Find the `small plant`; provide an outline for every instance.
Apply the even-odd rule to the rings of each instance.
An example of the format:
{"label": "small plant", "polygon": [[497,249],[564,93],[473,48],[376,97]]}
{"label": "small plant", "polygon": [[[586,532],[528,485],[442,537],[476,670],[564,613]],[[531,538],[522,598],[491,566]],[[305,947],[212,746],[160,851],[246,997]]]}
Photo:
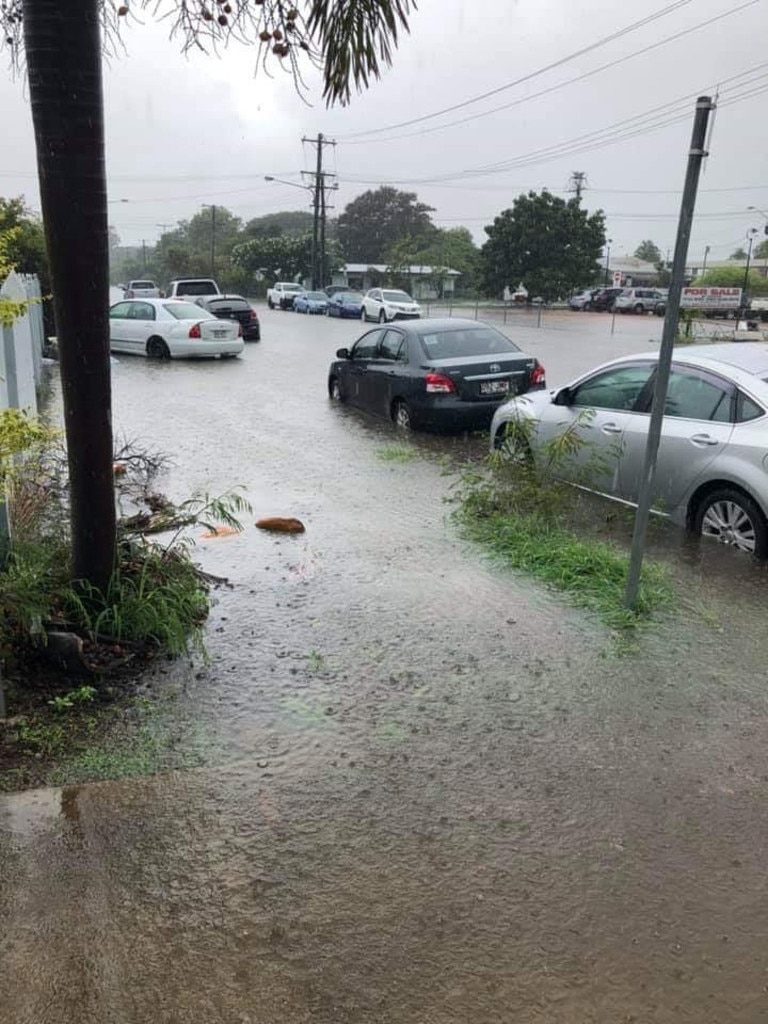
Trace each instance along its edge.
{"label": "small plant", "polygon": [[95,687],[88,685],[83,685],[64,695],[59,695],[48,701],[48,704],[53,707],[56,712],[62,712],[70,710],[77,705],[92,702],[97,692]]}
{"label": "small plant", "polygon": [[308,667],[310,672],[317,673],[324,671],[326,665],[325,660],[322,654],[316,650],[312,650],[308,656]]}
{"label": "small plant", "polygon": [[385,462],[406,463],[411,461],[416,458],[416,451],[410,446],[403,444],[389,444],[375,449],[375,454],[378,459]]}

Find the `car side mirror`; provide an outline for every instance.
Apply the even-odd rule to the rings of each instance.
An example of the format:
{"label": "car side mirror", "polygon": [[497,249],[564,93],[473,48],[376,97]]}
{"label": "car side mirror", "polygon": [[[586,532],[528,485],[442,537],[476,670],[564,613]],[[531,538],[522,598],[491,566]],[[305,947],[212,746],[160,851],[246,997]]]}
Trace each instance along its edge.
{"label": "car side mirror", "polygon": [[553,404],[560,406],[569,406],[573,399],[573,395],[571,389],[567,387],[563,387],[557,391],[552,400]]}
{"label": "car side mirror", "polygon": [[336,357],[339,359],[343,359],[345,360],[350,358],[349,350],[346,348],[339,348],[336,353]]}

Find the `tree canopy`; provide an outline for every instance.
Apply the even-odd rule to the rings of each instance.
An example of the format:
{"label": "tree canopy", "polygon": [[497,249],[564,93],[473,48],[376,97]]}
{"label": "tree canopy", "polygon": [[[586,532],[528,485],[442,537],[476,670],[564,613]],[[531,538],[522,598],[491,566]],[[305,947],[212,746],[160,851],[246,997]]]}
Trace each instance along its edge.
{"label": "tree canopy", "polygon": [[313,214],[305,210],[286,210],[259,216],[248,221],[243,229],[243,233],[246,238],[261,238],[274,237],[282,235],[299,236],[311,233],[313,225]]}
{"label": "tree canopy", "polygon": [[519,282],[523,283],[531,296],[540,296],[546,300],[555,299],[596,280],[599,273],[599,258],[605,243],[605,225],[602,210],[590,215],[575,199],[566,201],[545,191],[538,194],[532,191],[517,197],[511,209],[505,210],[495,218],[493,224],[485,228],[488,238],[481,250],[481,272],[483,285],[488,295],[500,295],[506,287],[514,288]]}
{"label": "tree canopy", "polygon": [[[239,268],[252,280],[256,274],[263,274],[270,282],[279,279],[292,281],[309,275],[312,264],[312,235],[293,236],[285,234],[276,236],[250,239],[235,246],[232,252],[232,260],[234,265]],[[337,245],[333,240],[326,245],[327,273],[331,273],[341,264],[341,255]]]}
{"label": "tree canopy", "polygon": [[336,234],[347,261],[354,263],[385,263],[392,247],[406,239],[414,246],[424,247],[434,239],[436,232],[430,216],[434,208],[418,201],[416,193],[401,191],[389,186],[384,186],[378,189],[366,191],[350,202],[338,218],[336,226]]}
{"label": "tree canopy", "polygon": [[[743,288],[745,269],[740,267],[715,267],[708,270],[693,281],[692,284],[697,287],[728,287]],[[750,270],[748,275],[747,294],[755,296],[768,294],[768,280],[755,270]]]}
{"label": "tree canopy", "polygon": [[734,260],[747,260],[747,253],[743,247],[739,247],[733,251],[729,257],[729,259]]}
{"label": "tree canopy", "polygon": [[662,263],[662,253],[656,244],[651,239],[646,239],[641,242],[635,250],[634,255],[637,259],[656,265]]}

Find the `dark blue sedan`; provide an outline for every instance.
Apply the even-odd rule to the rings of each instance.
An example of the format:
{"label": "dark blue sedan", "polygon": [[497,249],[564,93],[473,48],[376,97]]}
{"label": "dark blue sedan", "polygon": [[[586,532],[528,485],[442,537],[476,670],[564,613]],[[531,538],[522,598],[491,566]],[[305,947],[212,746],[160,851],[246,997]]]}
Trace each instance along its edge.
{"label": "dark blue sedan", "polygon": [[338,291],[328,299],[328,315],[342,318],[346,317],[360,319],[362,311],[363,297],[361,293],[346,291]]}
{"label": "dark blue sedan", "polygon": [[402,429],[431,428],[447,432],[488,428],[495,410],[512,396],[546,387],[545,370],[537,359],[523,352],[504,334],[494,327],[472,320],[437,318],[383,325],[363,334],[352,347],[339,349],[329,371],[328,388],[330,398],[388,418]]}

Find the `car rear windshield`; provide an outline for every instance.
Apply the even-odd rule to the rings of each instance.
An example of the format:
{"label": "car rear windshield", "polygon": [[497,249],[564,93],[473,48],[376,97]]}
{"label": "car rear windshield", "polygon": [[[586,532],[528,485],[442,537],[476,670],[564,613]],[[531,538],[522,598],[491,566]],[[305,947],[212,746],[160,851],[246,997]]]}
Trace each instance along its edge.
{"label": "car rear windshield", "polygon": [[452,329],[421,334],[420,339],[423,351],[429,359],[442,359],[469,356],[493,355],[501,353],[520,352],[519,348],[503,334],[487,327]]}
{"label": "car rear windshield", "polygon": [[305,298],[320,301],[327,301],[328,297],[326,293],[317,291],[311,291],[305,293]]}
{"label": "car rear windshield", "polygon": [[297,284],[282,284],[282,290],[286,292],[302,292],[304,291],[303,287]]}
{"label": "car rear windshield", "polygon": [[189,319],[200,320],[211,319],[213,316],[201,307],[193,303],[181,302],[173,302],[164,304],[163,308],[171,314],[176,320],[184,320]]}
{"label": "car rear windshield", "polygon": [[213,300],[208,302],[208,309],[212,312],[224,310],[246,310],[250,309],[249,303],[244,299],[223,299],[219,300]]}
{"label": "car rear windshield", "polygon": [[333,296],[343,302],[350,302],[361,303],[363,299],[362,293],[345,292],[340,295]]}
{"label": "car rear windshield", "polygon": [[406,293],[402,291],[386,290],[382,292],[384,300],[389,302],[412,303],[413,299]]}
{"label": "car rear windshield", "polygon": [[151,281],[134,281],[129,284],[129,289],[155,289],[156,285]]}
{"label": "car rear windshield", "polygon": [[176,289],[177,293],[181,295],[209,295],[218,291],[213,281],[190,281],[186,282],[178,282]]}

